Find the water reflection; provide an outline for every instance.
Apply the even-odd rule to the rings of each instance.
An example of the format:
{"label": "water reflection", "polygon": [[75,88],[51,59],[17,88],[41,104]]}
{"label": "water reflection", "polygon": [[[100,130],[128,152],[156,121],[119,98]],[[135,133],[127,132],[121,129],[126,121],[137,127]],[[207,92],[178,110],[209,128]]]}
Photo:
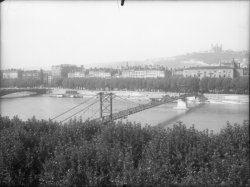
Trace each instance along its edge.
{"label": "water reflection", "polygon": [[165,127],[176,122],[179,122],[182,117],[187,115],[191,113],[191,112],[195,112],[195,111],[205,105],[203,104],[205,103],[200,103],[202,104],[193,105],[188,107],[188,110],[175,109],[173,110],[176,110],[177,114],[176,116],[172,117],[169,119],[161,123],[159,123],[160,128],[161,127]]}

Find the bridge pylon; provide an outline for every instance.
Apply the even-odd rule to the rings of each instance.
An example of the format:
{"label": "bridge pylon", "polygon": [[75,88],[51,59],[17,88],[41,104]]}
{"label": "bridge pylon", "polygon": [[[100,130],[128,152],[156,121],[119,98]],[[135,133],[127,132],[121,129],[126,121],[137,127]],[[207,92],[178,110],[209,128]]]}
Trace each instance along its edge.
{"label": "bridge pylon", "polygon": [[106,116],[109,116],[110,120],[112,120],[113,104],[112,105],[113,94],[111,93],[107,93],[101,92],[97,95],[99,95],[100,103],[100,118],[103,119],[105,115]]}

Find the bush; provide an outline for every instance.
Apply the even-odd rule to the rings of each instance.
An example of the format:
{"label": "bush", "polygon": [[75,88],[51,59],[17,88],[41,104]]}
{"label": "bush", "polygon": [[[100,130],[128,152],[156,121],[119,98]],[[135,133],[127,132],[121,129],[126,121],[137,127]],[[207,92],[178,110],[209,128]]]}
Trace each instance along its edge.
{"label": "bush", "polygon": [[176,124],[173,128],[163,129],[159,127],[143,127],[139,124],[117,122],[106,125],[91,121],[81,122],[73,120],[66,125],[61,125],[50,121],[31,119],[24,122],[16,117],[12,118],[0,117],[1,126],[0,131],[0,186],[36,186],[40,185],[49,186],[99,186],[146,185],[159,186],[172,184],[185,185],[220,185],[243,186],[250,185],[249,180],[249,125],[247,120],[241,125],[233,125],[229,124],[217,134],[197,130],[193,127],[187,128],[182,123]]}

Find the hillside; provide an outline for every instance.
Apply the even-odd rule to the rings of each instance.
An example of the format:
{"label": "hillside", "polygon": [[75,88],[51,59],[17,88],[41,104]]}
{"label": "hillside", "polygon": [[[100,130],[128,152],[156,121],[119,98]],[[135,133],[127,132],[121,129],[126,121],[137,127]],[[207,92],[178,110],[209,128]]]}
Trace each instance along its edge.
{"label": "hillside", "polygon": [[246,66],[249,62],[249,52],[245,51],[238,51],[240,52],[232,51],[223,51],[221,52],[199,52],[189,53],[185,55],[181,55],[170,58],[166,58],[147,60],[147,61],[158,65],[162,65],[167,66],[172,68],[179,67],[197,66],[208,65],[219,64],[219,62],[228,62],[232,61],[233,58],[237,61],[241,63],[242,66]]}
{"label": "hillside", "polygon": [[[249,62],[249,51],[241,51],[223,50],[225,51],[217,52],[212,52],[208,51],[204,52],[197,52],[189,53],[172,57],[164,57],[160,58],[148,59],[140,61],[128,61],[129,66],[144,65],[150,65],[148,64],[161,65],[166,66],[170,68],[177,68],[195,66],[204,66],[208,65],[219,64],[219,62],[229,62],[233,60],[233,57],[236,61],[240,62],[242,67],[244,67],[248,66]],[[117,62],[102,64],[100,64],[100,66],[111,67],[115,68],[123,66],[126,66],[127,61],[122,61],[124,62]]]}

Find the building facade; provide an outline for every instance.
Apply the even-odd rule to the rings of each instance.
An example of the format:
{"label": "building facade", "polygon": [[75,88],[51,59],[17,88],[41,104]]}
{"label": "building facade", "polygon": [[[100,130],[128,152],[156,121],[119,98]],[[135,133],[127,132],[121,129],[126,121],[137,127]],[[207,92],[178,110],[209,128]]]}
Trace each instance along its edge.
{"label": "building facade", "polygon": [[111,78],[111,73],[110,72],[100,71],[89,71],[88,77],[92,77],[103,78]]}
{"label": "building facade", "polygon": [[75,65],[64,64],[60,65],[52,66],[52,78],[66,78],[68,77],[68,73],[78,72],[82,72],[84,71],[84,67],[83,66],[79,67],[78,67]]}
{"label": "building facade", "polygon": [[46,85],[51,84],[51,71],[43,71],[43,84]]}
{"label": "building facade", "polygon": [[240,69],[236,69],[235,72],[237,77],[242,77],[249,76],[249,68],[238,68]]}
{"label": "building facade", "polygon": [[22,74],[22,78],[25,79],[39,79],[39,80],[43,79],[43,71],[34,70],[31,70],[27,71],[23,71]]}
{"label": "building facade", "polygon": [[70,72],[72,73],[68,73],[68,78],[78,78],[85,77],[85,73],[83,72]]}
{"label": "building facade", "polygon": [[165,75],[164,71],[158,70],[122,70],[121,77],[124,78],[164,78],[165,76]]}
{"label": "building facade", "polygon": [[220,63],[219,65],[215,66],[210,66],[192,67],[186,68],[173,71],[173,75],[181,75],[181,71],[183,77],[197,77],[201,79],[201,78],[208,77],[217,77],[215,78],[223,77],[232,78],[245,76],[249,76],[249,70],[246,68],[242,68],[240,67],[240,63],[238,63],[233,60],[232,62],[228,62]]}
{"label": "building facade", "polygon": [[183,70],[183,76],[186,77],[196,77],[202,79],[200,78],[209,77],[221,77],[234,78],[234,68],[228,67],[218,67],[208,66],[206,67],[195,67],[187,68]]}
{"label": "building facade", "polygon": [[11,79],[22,78],[22,71],[20,70],[15,69],[11,69],[9,70],[3,70],[2,75],[3,79]]}
{"label": "building facade", "polygon": [[183,76],[183,71],[184,69],[179,68],[181,69],[176,69],[172,70],[172,76],[181,77]]}

